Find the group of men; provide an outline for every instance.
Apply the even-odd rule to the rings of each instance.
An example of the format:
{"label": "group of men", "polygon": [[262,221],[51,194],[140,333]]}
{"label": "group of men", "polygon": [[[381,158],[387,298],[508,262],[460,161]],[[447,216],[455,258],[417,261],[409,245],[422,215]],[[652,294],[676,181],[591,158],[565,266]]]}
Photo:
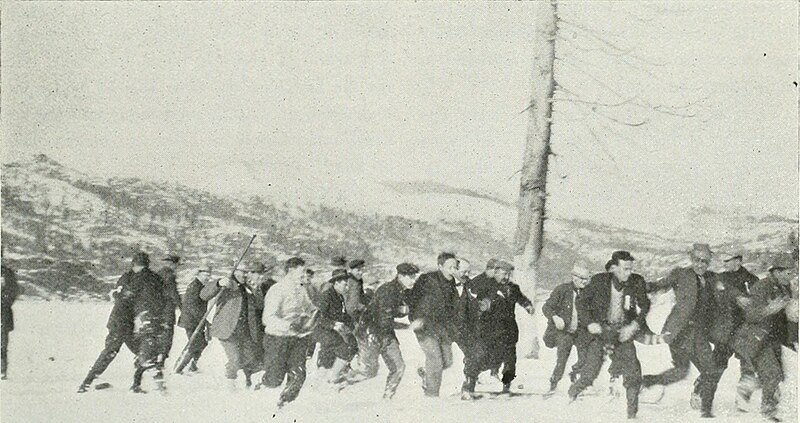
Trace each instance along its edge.
{"label": "group of men", "polygon": [[[265,372],[253,389],[284,387],[279,396],[279,407],[297,398],[306,378],[306,364],[319,344],[317,366],[328,371],[327,381],[337,389],[377,376],[379,355],[389,369],[383,397],[393,397],[406,367],[395,331],[395,319],[405,315],[425,357],[425,366],[417,369],[425,396],[439,396],[443,370],[453,365],[453,342],[464,354],[462,400],[480,398],[475,389],[479,374],[488,370],[503,382],[503,393],[509,393],[512,380],[516,377],[516,346],[519,336],[515,313],[517,304],[533,315],[535,306],[510,279],[515,268],[507,261],[492,259],[480,275],[469,279],[470,262],[447,252],[437,256],[437,269],[423,274],[414,263],[398,264],[395,278],[372,291],[364,290],[364,261],[335,258],[333,276],[319,286],[312,283],[313,273],[302,258],[292,257],[281,266],[256,263],[226,277],[213,280],[211,266],[200,266],[180,302],[174,276],[180,257],[168,255],[159,274],[150,272],[148,255],[135,253],[131,270],[122,276],[113,292],[114,306],[108,324],[107,344],[78,390],[85,393],[125,343],[137,355],[132,391],[141,392],[142,373],[153,368],[157,389],[163,389],[163,365],[170,352],[176,309],[182,310],[178,325],[185,329],[189,341],[175,372],[198,371],[197,363],[210,337],[219,339],[227,358],[225,375],[234,390],[241,370],[247,387],[253,386],[252,374]],[[665,278],[650,283],[633,271],[634,257],[626,251],[615,251],[603,272],[592,275],[586,265],[575,264],[571,281],[555,288],[541,310],[549,322],[543,338],[546,347],[557,349],[557,361],[550,380],[550,393],[554,392],[563,375],[573,345],[579,356],[570,373],[569,397],[572,402],[597,379],[606,355],[612,360],[609,369],[612,385],[621,377],[626,394],[628,418],[636,418],[640,392],[684,380],[692,363],[699,371],[689,403],[705,417],[713,417],[713,402],[717,385],[733,354],[739,358],[742,376],[737,391],[737,404],[743,407],[759,384],[762,389],[762,415],[777,422],[778,385],[782,378],[780,345],[797,348],[797,266],[794,257],[779,256],[769,269],[769,275],[760,281],[743,267],[740,252],[722,257],[729,270],[718,274],[708,270],[713,255],[707,244],[695,244],[689,253],[691,266],[675,269]],[[660,374],[643,376],[633,340],[646,344],[668,344],[674,367]],[[645,321],[650,308],[650,294],[672,289],[677,300],[660,334],[653,334]]]}
{"label": "group of men", "polygon": [[[691,266],[673,269],[666,278],[649,283],[632,271],[634,259],[627,251],[615,251],[604,272],[591,276],[585,265],[576,264],[572,270],[572,281],[554,289],[541,310],[549,322],[544,338],[546,346],[557,349],[557,362],[550,379],[550,388],[553,392],[563,375],[572,347],[577,347],[578,359],[570,374],[569,398],[574,401],[582,391],[592,384],[598,375],[606,354],[611,360],[609,371],[613,385],[621,375],[626,393],[628,418],[636,418],[640,392],[649,388],[663,396],[663,386],[686,379],[691,363],[700,371],[689,400],[691,407],[700,410],[702,417],[713,418],[713,403],[718,383],[734,353],[741,365],[741,378],[737,387],[736,407],[743,412],[753,392],[760,384],[762,391],[761,415],[768,421],[777,421],[778,387],[784,375],[781,365],[781,345],[797,350],[798,291],[797,286],[797,259],[788,254],[779,255],[770,266],[768,276],[761,281],[742,266],[742,254],[738,252],[723,253],[722,260],[728,268],[724,273],[713,273],[709,269],[713,253],[707,244],[694,244],[690,252]],[[665,343],[669,346],[673,367],[659,374],[643,376],[633,340],[644,344]],[[672,289],[675,294],[675,304],[660,334],[654,335],[647,326],[646,317],[650,308],[649,294]]]}

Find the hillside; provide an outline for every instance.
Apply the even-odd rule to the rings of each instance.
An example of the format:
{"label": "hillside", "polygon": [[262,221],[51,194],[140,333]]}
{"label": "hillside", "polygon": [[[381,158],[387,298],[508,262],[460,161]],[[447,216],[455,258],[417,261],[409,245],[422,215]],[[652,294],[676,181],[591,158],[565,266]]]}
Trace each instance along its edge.
{"label": "hillside", "polygon": [[[2,236],[7,260],[17,270],[29,296],[70,298],[103,297],[116,278],[127,268],[131,251],[141,248],[157,258],[168,250],[185,257],[179,282],[187,283],[193,265],[207,258],[222,271],[234,261],[250,234],[258,234],[250,257],[282,259],[299,254],[324,276],[330,257],[336,254],[365,258],[371,265],[370,278],[385,281],[398,261],[410,260],[433,268],[436,253],[447,249],[470,259],[478,271],[489,257],[510,257],[516,213],[512,205],[489,195],[436,183],[387,183],[385,208],[369,212],[349,210],[336,205],[314,204],[273,204],[256,195],[245,199],[216,195],[179,185],[115,178],[104,180],[93,178],[63,166],[42,154],[30,160],[2,165]],[[725,224],[724,236],[711,238],[714,245],[734,242],[748,250],[757,272],[767,252],[785,249],[787,234],[798,225],[796,220],[772,217],[761,219],[741,216],[738,221],[713,210],[697,209],[669,238],[581,220],[551,219],[546,222],[547,241],[545,245],[540,288],[547,289],[567,279],[569,266],[578,257],[590,260],[599,270],[614,249],[629,249],[637,258],[637,271],[653,278],[685,260],[685,251],[703,227],[715,233]]]}

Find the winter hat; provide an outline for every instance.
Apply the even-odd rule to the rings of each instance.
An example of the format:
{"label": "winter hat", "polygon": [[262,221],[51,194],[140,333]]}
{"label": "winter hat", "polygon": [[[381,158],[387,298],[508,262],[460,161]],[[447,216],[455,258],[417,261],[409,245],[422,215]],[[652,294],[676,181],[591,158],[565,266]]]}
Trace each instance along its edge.
{"label": "winter hat", "polygon": [[706,258],[710,259],[712,257],[713,253],[711,250],[709,245],[704,243],[694,243],[690,252],[694,257],[702,258]]}
{"label": "winter hat", "polygon": [[348,264],[348,268],[352,270],[353,269],[361,268],[365,265],[365,261],[360,259],[353,259],[355,260],[351,260]]}
{"label": "winter hat", "polygon": [[503,260],[499,260],[496,265],[496,269],[504,270],[507,272],[511,272],[514,270],[514,266],[508,262],[507,262]]}
{"label": "winter hat", "polygon": [[396,266],[398,275],[402,275],[411,276],[419,273],[419,268],[415,265],[411,263],[402,263]]}
{"label": "winter hat", "polygon": [[132,258],[132,264],[134,265],[138,265],[146,267],[149,266],[149,257],[146,253],[139,251],[135,253],[134,254]]}
{"label": "winter hat", "polygon": [[487,261],[486,268],[488,270],[495,269],[497,266],[498,260],[494,258],[492,258]]}
{"label": "winter hat", "polygon": [[181,257],[175,254],[168,254],[161,260],[164,261],[168,261],[177,264],[180,262],[181,258]]}
{"label": "winter hat", "polygon": [[346,267],[347,265],[347,259],[343,256],[334,256],[331,261],[331,265],[337,267]]}

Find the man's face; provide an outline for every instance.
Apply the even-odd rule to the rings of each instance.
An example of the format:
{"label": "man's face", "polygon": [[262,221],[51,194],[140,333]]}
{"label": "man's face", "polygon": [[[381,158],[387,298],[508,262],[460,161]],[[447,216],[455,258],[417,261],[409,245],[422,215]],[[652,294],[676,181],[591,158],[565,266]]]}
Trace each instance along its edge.
{"label": "man's face", "polygon": [[501,283],[505,283],[508,282],[509,274],[505,269],[495,269],[494,274],[494,276],[495,280]]}
{"label": "man's face", "polygon": [[358,267],[360,268],[351,269],[349,273],[355,278],[358,279],[362,279],[364,274],[364,272],[363,267]]}
{"label": "man's face", "polygon": [[205,284],[210,278],[210,273],[206,271],[199,271],[196,276],[197,278],[200,282]]}
{"label": "man's face", "polygon": [[343,279],[334,283],[334,287],[335,291],[341,295],[344,295],[347,290],[348,286],[348,281],[347,279]]}
{"label": "man's face", "polygon": [[250,271],[246,273],[246,281],[249,285],[253,286],[257,285],[260,281],[262,274],[254,271]]}
{"label": "man's face", "polygon": [[457,277],[461,280],[463,280],[468,277],[470,270],[470,263],[465,261],[461,261],[458,266],[457,273],[456,272]]}
{"label": "man's face", "polygon": [[486,269],[485,271],[485,275],[490,278],[493,278],[495,274],[495,270],[497,269]]}
{"label": "man's face", "polygon": [[132,269],[134,273],[137,273],[141,271],[145,268],[145,266],[136,264],[138,265],[132,265]]}
{"label": "man's face", "polygon": [[611,267],[611,273],[613,273],[620,282],[626,282],[632,273],[633,265],[633,261],[619,261],[616,265]]}
{"label": "man's face", "polygon": [[576,288],[581,289],[585,288],[589,281],[589,279],[574,275],[572,275],[572,280],[573,284]]}
{"label": "man's face", "polygon": [[705,274],[709,266],[711,261],[711,257],[709,255],[700,253],[692,253],[691,256],[692,263],[692,267],[694,271],[697,275],[701,275]]}
{"label": "man's face", "polygon": [[438,267],[442,273],[447,279],[452,280],[457,270],[457,264],[456,259],[452,258],[446,260],[443,264]]}
{"label": "man's face", "polygon": [[725,266],[726,270],[734,272],[739,270],[741,268],[742,264],[742,259],[738,258],[734,258],[725,262]]}
{"label": "man's face", "polygon": [[300,266],[290,269],[286,272],[286,278],[287,278],[301,282],[303,282],[304,278],[305,270],[305,266]]}
{"label": "man's face", "polygon": [[416,275],[399,275],[398,279],[402,286],[406,289],[412,289],[414,286],[416,282]]}

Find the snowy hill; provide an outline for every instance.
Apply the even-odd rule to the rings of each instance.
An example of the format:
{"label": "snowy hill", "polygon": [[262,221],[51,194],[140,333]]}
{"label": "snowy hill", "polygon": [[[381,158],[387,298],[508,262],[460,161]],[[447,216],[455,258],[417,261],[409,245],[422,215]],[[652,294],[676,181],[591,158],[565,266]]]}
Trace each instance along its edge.
{"label": "snowy hill", "polygon": [[[380,193],[367,193],[362,203],[346,201],[339,205],[312,204],[278,204],[257,196],[246,198],[216,195],[179,185],[115,178],[102,181],[63,166],[42,154],[30,160],[2,165],[2,235],[7,257],[31,296],[73,298],[104,295],[109,285],[127,268],[131,251],[141,248],[156,258],[168,250],[183,256],[187,265],[182,268],[179,282],[187,283],[193,266],[203,259],[211,260],[221,272],[235,260],[250,234],[258,234],[249,258],[283,258],[300,254],[324,275],[330,257],[335,254],[364,258],[373,265],[369,276],[385,281],[398,261],[410,260],[433,268],[436,253],[447,249],[470,259],[478,271],[489,257],[510,257],[516,216],[514,205],[495,196],[433,182],[386,182],[379,184]],[[797,220],[782,218],[733,217],[708,209],[698,209],[669,237],[580,220],[550,219],[546,222],[546,239],[540,288],[547,289],[567,279],[570,265],[578,257],[586,258],[599,270],[614,249],[629,249],[637,258],[638,271],[653,278],[685,260],[685,251],[692,241],[707,240],[716,246],[734,242],[750,253],[757,272],[767,252],[785,249],[787,234],[797,226]]]}

